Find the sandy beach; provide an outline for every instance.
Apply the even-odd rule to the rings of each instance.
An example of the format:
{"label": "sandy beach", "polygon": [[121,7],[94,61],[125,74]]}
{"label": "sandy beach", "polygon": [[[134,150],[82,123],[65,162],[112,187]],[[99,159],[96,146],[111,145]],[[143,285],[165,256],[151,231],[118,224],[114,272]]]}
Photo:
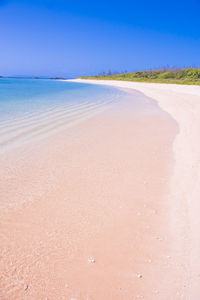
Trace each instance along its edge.
{"label": "sandy beach", "polygon": [[129,97],[120,100],[94,115],[60,131],[2,153],[0,159],[1,234],[0,261],[1,276],[0,281],[0,299],[5,300],[31,299],[52,300],[58,299],[77,300],[131,300],[135,299],[160,300],[199,300],[200,290],[200,230],[199,205],[200,184],[200,154],[199,139],[200,117],[200,87],[111,81],[73,80],[77,82],[110,85],[129,93]]}

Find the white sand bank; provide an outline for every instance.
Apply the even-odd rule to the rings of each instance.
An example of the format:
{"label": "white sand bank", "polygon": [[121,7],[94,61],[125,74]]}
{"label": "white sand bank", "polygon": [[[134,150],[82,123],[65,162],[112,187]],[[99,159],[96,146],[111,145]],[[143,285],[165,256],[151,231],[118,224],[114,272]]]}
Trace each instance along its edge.
{"label": "white sand bank", "polygon": [[200,208],[200,144],[199,140],[200,136],[200,86],[172,85],[173,84],[144,83],[100,80],[74,80],[77,82],[85,82],[93,84],[100,84],[113,86],[121,88],[135,89],[156,100],[160,107],[171,115],[177,122],[179,126],[179,133],[175,139],[173,147],[175,162],[175,166],[171,182],[171,190],[169,198],[171,205],[171,224],[175,237],[180,236],[180,241],[175,241],[175,247],[177,247],[177,257],[182,255],[181,240],[185,240],[187,245],[190,264],[188,267],[188,282],[189,286],[188,295],[191,300],[198,300],[200,296],[200,232],[200,218],[199,216]]}

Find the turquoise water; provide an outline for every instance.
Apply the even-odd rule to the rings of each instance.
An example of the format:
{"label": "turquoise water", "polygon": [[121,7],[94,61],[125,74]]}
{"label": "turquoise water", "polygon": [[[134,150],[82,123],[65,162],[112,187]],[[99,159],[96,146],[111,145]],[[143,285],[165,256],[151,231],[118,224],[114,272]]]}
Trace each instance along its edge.
{"label": "turquoise water", "polygon": [[82,121],[107,108],[112,104],[116,103],[124,93],[114,88],[103,86],[61,81],[41,79],[22,79],[2,78],[0,81],[0,146],[2,150],[20,142],[26,142],[32,138],[39,137],[49,134]]}
{"label": "turquoise water", "polygon": [[107,87],[97,86],[86,84],[41,79],[42,80],[26,79],[10,79],[2,78],[0,81],[0,120],[21,116],[28,113],[39,111],[68,104],[83,103],[86,101],[93,103],[103,98],[109,101],[115,93],[114,89]]}

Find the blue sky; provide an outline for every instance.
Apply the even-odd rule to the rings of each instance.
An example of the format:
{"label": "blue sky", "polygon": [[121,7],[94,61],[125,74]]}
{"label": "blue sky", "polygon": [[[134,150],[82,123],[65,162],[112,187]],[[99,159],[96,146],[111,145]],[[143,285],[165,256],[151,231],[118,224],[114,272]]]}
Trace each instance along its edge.
{"label": "blue sky", "polygon": [[193,65],[200,66],[200,0],[169,0],[165,1],[157,0],[131,0],[118,1],[108,0],[94,1],[40,0],[0,0],[0,74],[5,75],[46,76],[57,76],[74,77],[80,75],[96,74],[105,71],[131,71],[169,66],[181,67]]}

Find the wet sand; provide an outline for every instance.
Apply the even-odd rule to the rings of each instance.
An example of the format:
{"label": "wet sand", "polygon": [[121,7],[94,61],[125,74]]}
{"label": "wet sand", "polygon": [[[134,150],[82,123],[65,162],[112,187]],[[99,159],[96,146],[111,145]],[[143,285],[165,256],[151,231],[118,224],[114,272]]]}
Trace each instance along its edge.
{"label": "wet sand", "polygon": [[[1,235],[0,262],[1,275],[0,284],[0,299],[67,299],[71,300],[134,299],[167,299],[198,299],[189,296],[191,285],[191,272],[195,267],[191,259],[190,246],[187,241],[190,235],[186,230],[189,220],[188,210],[180,201],[185,201],[179,193],[179,202],[175,202],[172,193],[178,174],[176,146],[180,144],[180,124],[165,111],[160,108],[155,101],[137,91],[129,90],[130,98],[122,100],[106,110],[75,126],[63,130],[52,135],[14,149],[2,154],[0,160]],[[177,187],[177,193],[181,192]]]}

